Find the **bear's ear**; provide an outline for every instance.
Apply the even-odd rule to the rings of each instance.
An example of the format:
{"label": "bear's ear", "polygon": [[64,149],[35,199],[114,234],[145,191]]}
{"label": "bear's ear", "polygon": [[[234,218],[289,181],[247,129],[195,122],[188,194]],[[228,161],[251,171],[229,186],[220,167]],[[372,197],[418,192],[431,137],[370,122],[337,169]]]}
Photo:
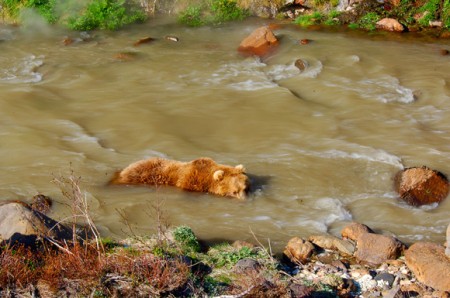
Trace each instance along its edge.
{"label": "bear's ear", "polygon": [[224,175],[224,171],[222,170],[216,170],[213,175],[213,179],[216,181],[218,181],[222,179]]}
{"label": "bear's ear", "polygon": [[246,173],[246,171],[245,167],[241,164],[240,164],[236,166],[235,165],[235,169],[239,170],[244,173],[245,171]]}

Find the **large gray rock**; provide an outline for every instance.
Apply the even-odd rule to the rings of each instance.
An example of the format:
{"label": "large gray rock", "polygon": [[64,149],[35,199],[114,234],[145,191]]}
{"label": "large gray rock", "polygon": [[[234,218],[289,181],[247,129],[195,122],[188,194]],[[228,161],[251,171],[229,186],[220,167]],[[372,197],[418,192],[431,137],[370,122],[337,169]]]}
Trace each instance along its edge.
{"label": "large gray rock", "polygon": [[435,289],[442,291],[450,291],[450,259],[445,255],[444,246],[428,242],[419,242],[412,245],[405,253],[406,264],[416,276],[419,281]]}
{"label": "large gray rock", "polygon": [[0,242],[15,243],[19,243],[27,245],[34,245],[36,241],[44,239],[46,237],[50,237],[57,240],[66,239],[71,239],[72,234],[69,229],[41,213],[33,209],[25,203],[18,201],[9,201],[0,203]]}

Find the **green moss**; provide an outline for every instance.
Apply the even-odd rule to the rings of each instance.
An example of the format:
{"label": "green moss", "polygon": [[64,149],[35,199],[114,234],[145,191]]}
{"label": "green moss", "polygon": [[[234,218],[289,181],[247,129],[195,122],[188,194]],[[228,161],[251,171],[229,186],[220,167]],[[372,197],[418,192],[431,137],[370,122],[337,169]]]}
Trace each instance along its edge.
{"label": "green moss", "polygon": [[249,12],[246,10],[239,7],[236,0],[211,0],[213,1],[206,2],[202,4],[191,5],[187,7],[187,9],[178,15],[178,21],[183,24],[194,27],[211,24],[219,24],[224,22],[237,20],[241,20],[249,16]]}
{"label": "green moss", "polygon": [[442,13],[442,18],[444,25],[445,28],[450,29],[450,0],[445,0],[444,3]]}

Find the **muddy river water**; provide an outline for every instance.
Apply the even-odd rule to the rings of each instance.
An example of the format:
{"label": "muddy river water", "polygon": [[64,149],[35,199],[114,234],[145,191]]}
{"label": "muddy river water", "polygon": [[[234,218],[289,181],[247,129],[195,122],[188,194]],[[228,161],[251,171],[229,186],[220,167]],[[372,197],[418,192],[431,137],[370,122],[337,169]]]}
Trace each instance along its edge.
{"label": "muddy river water", "polygon": [[[103,236],[122,237],[129,233],[116,210],[121,210],[139,234],[154,233],[155,220],[152,205],[162,201],[164,212],[172,225],[189,225],[200,238],[208,240],[246,240],[254,242],[253,232],[264,245],[269,241],[273,249],[280,251],[291,237],[327,233],[338,235],[342,226],[351,221],[362,222],[379,232],[392,233],[407,244],[419,240],[444,241],[444,232],[450,220],[450,198],[437,206],[411,207],[398,200],[393,188],[393,176],[404,167],[425,165],[450,175],[450,56],[440,55],[440,49],[450,49],[450,40],[410,40],[400,36],[305,30],[295,26],[285,26],[275,31],[281,42],[278,51],[264,61],[239,55],[236,50],[241,40],[267,20],[252,20],[215,27],[187,28],[165,19],[155,20],[117,32],[74,33],[38,24],[19,27],[0,26],[0,198],[4,200],[19,199],[29,202],[32,196],[42,192],[56,200],[50,217],[64,218],[70,214],[59,188],[51,181],[55,176],[68,175],[71,169],[82,178],[81,186],[91,205],[91,211]],[[170,188],[111,186],[107,184],[114,172],[135,161],[155,156],[185,161],[205,156],[227,165],[243,164],[252,178],[255,190],[245,202]],[[135,47],[133,42],[148,35],[156,39],[152,42]],[[298,58],[307,62],[307,68],[301,71],[293,65]],[[117,53],[128,53],[130,60],[117,60]],[[163,38],[167,35],[178,36],[178,43]],[[311,39],[308,45],[299,45],[299,39]],[[62,42],[68,36],[74,41],[68,46]]]}

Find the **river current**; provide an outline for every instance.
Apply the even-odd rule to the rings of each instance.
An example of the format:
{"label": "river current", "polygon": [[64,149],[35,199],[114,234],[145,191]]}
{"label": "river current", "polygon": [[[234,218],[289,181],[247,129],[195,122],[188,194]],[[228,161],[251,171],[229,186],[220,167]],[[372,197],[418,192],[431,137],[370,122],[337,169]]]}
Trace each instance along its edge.
{"label": "river current", "polygon": [[[450,48],[450,40],[413,39],[390,33],[362,34],[303,29],[287,24],[274,32],[280,39],[279,49],[265,60],[241,56],[236,50],[242,40],[258,27],[269,23],[259,19],[213,27],[189,28],[178,25],[170,19],[154,19],[146,23],[115,32],[70,32],[40,24],[18,27],[0,26],[0,199],[5,200],[23,200],[29,202],[38,192],[48,195],[56,201],[49,216],[59,220],[71,214],[57,185],[50,181],[55,177],[69,175],[71,170],[82,179],[81,187],[90,203],[93,216],[103,236],[120,238],[130,234],[117,211],[124,213],[136,233],[143,235],[155,232],[154,206],[159,202],[171,225],[189,225],[202,240],[215,241],[240,239],[255,242],[255,238],[279,252],[291,237],[328,233],[339,235],[341,228],[350,221],[359,221],[382,233],[392,233],[407,244],[419,240],[444,241],[444,231],[449,223],[450,201],[447,197],[439,206],[410,207],[398,199],[393,187],[393,176],[404,167],[424,165],[450,175],[450,56],[440,55],[441,50]],[[107,183],[115,172],[135,161],[154,156],[186,161],[201,157],[210,157],[222,164],[232,165],[243,164],[252,179],[254,190],[246,202],[211,195],[185,192],[171,187],[141,187],[111,186]],[[156,39],[149,43],[133,46],[136,41],[147,36]],[[297,59],[305,60],[307,67],[301,72],[294,64]],[[165,39],[167,35],[179,37],[178,43]],[[130,59],[118,59],[117,53],[126,53]],[[310,39],[310,44],[300,45],[300,39]]]}

